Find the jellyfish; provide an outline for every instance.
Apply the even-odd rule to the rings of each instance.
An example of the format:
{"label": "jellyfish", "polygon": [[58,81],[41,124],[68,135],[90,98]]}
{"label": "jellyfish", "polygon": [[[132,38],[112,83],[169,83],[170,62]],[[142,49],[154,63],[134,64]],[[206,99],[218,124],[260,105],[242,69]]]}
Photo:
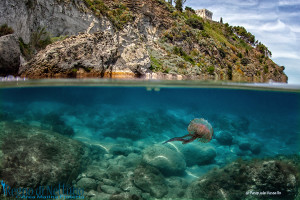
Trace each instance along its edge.
{"label": "jellyfish", "polygon": [[163,144],[174,141],[182,141],[182,144],[186,144],[191,142],[197,139],[198,141],[203,143],[207,143],[210,141],[211,141],[213,134],[213,129],[210,123],[206,120],[202,118],[201,119],[197,118],[191,121],[187,129],[189,133],[190,134],[184,135],[186,136],[172,138],[163,143]]}

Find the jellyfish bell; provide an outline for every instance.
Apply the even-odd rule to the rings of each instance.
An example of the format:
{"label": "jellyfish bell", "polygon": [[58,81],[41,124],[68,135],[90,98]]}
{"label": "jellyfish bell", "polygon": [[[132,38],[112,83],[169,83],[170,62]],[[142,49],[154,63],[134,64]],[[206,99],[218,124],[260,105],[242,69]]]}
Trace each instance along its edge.
{"label": "jellyfish bell", "polygon": [[206,143],[211,141],[213,134],[213,129],[210,123],[206,120],[202,118],[201,119],[197,118],[191,121],[188,127],[188,130],[189,134],[194,135],[195,135],[196,139],[197,139],[201,142]]}
{"label": "jellyfish bell", "polygon": [[176,137],[169,140],[163,143],[164,144],[173,141],[182,141],[182,144],[186,144],[191,142],[197,139],[199,142],[206,143],[210,142],[212,138],[213,134],[213,129],[210,123],[206,120],[202,118],[196,118],[191,121],[187,129],[189,133],[189,134],[186,135],[181,137]]}

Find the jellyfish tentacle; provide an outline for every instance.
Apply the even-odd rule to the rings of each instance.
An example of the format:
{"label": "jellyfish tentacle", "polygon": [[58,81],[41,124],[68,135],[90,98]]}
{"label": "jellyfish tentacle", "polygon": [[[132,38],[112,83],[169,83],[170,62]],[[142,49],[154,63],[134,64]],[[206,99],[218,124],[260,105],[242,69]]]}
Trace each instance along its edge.
{"label": "jellyfish tentacle", "polygon": [[186,144],[191,142],[195,140],[196,138],[197,140],[197,136],[194,136],[189,139],[182,142],[182,144]]}
{"label": "jellyfish tentacle", "polygon": [[163,143],[163,144],[174,141],[182,141],[183,143],[188,141],[191,139],[183,139],[187,137],[193,137],[189,134],[186,135],[181,137],[175,137],[168,140]]}

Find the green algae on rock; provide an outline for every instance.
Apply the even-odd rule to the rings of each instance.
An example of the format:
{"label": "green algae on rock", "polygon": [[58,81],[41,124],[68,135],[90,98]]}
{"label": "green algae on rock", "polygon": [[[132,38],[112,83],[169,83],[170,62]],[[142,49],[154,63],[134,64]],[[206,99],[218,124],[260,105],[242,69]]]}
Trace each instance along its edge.
{"label": "green algae on rock", "polygon": [[[186,195],[189,198],[196,199],[200,198],[207,199],[230,199],[234,200],[243,199],[253,199],[250,193],[263,192],[269,192],[267,199],[275,192],[274,198],[285,199],[294,199],[298,193],[299,175],[299,163],[296,163],[289,159],[279,159],[276,158],[272,159],[268,159],[264,160],[260,159],[256,159],[249,161],[238,160],[238,161],[231,163],[221,169],[215,169],[191,184],[188,188]],[[259,196],[259,198],[266,198],[263,196]]]}
{"label": "green algae on rock", "polygon": [[6,122],[1,122],[0,127],[1,131],[0,138],[1,143],[0,146],[2,154],[1,159],[1,179],[5,181],[10,187],[36,188],[45,185],[57,185],[60,183],[70,184],[77,176],[79,174],[84,163],[83,157],[84,153],[84,147],[81,143],[51,131],[43,130],[39,128],[26,125],[20,123]]}

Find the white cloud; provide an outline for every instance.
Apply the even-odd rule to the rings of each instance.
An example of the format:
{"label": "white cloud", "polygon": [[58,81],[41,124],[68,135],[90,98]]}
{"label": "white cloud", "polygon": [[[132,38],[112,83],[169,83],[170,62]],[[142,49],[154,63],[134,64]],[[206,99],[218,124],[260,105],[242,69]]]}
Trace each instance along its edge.
{"label": "white cloud", "polygon": [[289,6],[296,5],[300,5],[300,0],[280,0],[279,2],[279,6]]}
{"label": "white cloud", "polygon": [[264,24],[260,27],[258,28],[262,31],[272,31],[270,32],[278,31],[282,31],[286,30],[287,27],[286,26],[282,21],[278,19],[276,23],[268,23]]}
{"label": "white cloud", "polygon": [[292,25],[288,28],[290,28],[292,32],[299,33],[300,33],[300,26],[294,25]]}
{"label": "white cloud", "polygon": [[273,59],[281,58],[294,59],[299,59],[300,61],[300,54],[299,56],[298,52],[291,52],[285,51],[281,51],[277,50],[279,51],[275,51],[272,56]]}

